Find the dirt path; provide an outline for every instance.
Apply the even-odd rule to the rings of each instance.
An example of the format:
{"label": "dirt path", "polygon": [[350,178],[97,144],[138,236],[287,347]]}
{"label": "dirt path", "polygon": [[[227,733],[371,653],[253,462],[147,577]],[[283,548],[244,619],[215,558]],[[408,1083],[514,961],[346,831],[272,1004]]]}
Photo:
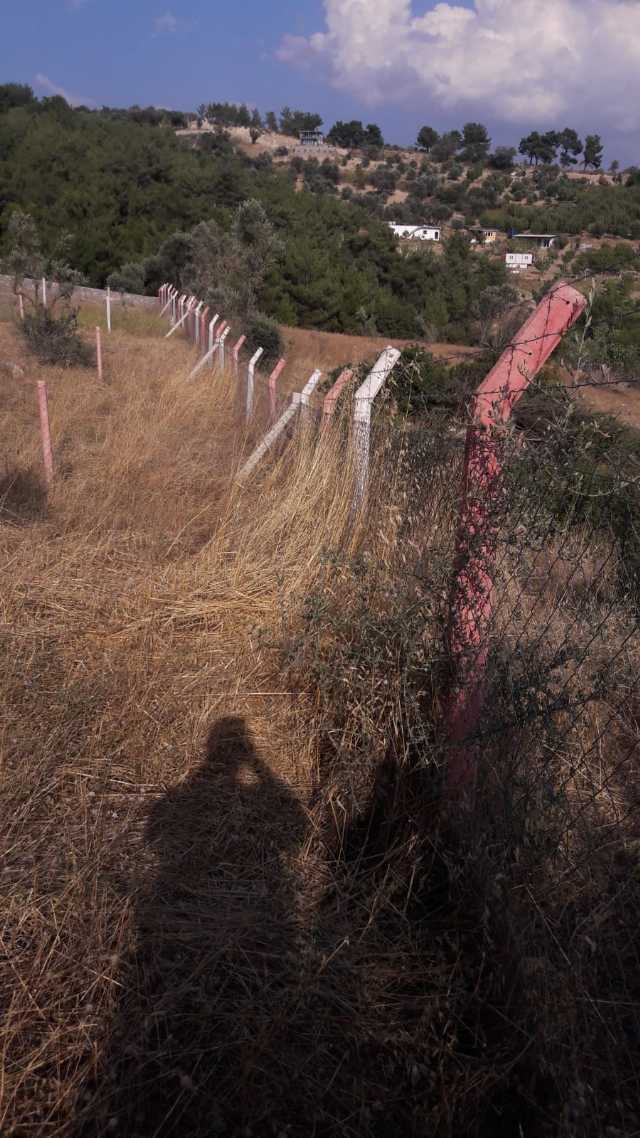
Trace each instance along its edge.
{"label": "dirt path", "polygon": [[593,411],[614,416],[627,426],[640,430],[640,390],[637,386],[622,382],[606,387],[586,387],[578,390],[577,394],[579,401]]}

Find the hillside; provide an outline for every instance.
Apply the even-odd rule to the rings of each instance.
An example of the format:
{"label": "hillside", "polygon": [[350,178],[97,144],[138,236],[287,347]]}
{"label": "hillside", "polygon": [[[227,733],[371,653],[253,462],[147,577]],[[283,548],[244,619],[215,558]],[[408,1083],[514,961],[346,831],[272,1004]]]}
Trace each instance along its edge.
{"label": "hillside", "polygon": [[[35,219],[46,258],[52,265],[61,234],[70,233],[69,261],[91,283],[153,294],[166,278],[188,288],[195,228],[209,225],[215,245],[232,232],[239,205],[248,200],[259,201],[281,245],[255,296],[256,307],[281,324],[352,335],[474,344],[478,341],[487,291],[509,285],[504,263],[505,241],[496,248],[468,248],[469,227],[491,225],[506,239],[507,228],[558,232],[557,252],[514,283],[528,297],[561,273],[572,275],[583,246],[610,240],[629,247],[624,270],[637,272],[635,241],[640,230],[640,187],[633,173],[577,177],[573,171],[549,164],[500,171],[487,164],[392,147],[332,148],[326,158],[304,157],[292,136],[264,130],[253,144],[246,127],[184,132],[171,117],[157,112],[72,109],[62,99],[32,100],[19,106],[0,101],[0,254],[6,254],[11,216],[23,208]],[[446,239],[438,249],[397,244],[390,232],[387,221],[436,222]]]}

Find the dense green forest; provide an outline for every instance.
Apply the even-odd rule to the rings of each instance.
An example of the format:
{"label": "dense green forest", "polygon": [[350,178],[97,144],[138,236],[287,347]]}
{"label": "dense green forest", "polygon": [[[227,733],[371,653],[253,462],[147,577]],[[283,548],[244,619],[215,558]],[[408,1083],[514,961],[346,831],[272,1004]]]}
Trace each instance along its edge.
{"label": "dense green forest", "polygon": [[281,252],[260,289],[259,307],[281,322],[348,332],[377,332],[400,337],[424,335],[467,340],[474,332],[473,312],[484,289],[504,282],[504,266],[490,260],[471,257],[466,242],[455,234],[442,257],[424,252],[401,257],[386,224],[359,204],[340,200],[335,194],[295,190],[296,170],[275,168],[269,161],[237,155],[223,132],[205,137],[198,148],[179,140],[171,127],[147,122],[145,116],[72,109],[60,98],[21,101],[0,96],[0,252],[6,252],[6,233],[12,213],[19,207],[35,219],[45,253],[54,248],[63,232],[71,233],[70,261],[92,284],[102,286],[111,273],[134,262],[148,292],[156,289],[163,275],[177,275],[179,265],[157,255],[172,234],[191,232],[200,222],[211,221],[230,231],[237,206],[251,198],[261,202],[280,239]]}

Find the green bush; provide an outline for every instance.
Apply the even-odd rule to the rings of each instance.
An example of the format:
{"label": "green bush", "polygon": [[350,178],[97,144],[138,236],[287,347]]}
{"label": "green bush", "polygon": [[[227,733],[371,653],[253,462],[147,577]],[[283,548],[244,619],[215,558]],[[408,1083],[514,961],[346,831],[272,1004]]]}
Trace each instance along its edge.
{"label": "green bush", "polygon": [[640,259],[634,248],[626,244],[618,243],[613,246],[605,246],[599,249],[585,251],[576,258],[575,269],[578,272],[585,269],[595,272],[619,272],[625,269],[640,269]]}
{"label": "green bush", "polygon": [[619,553],[619,582],[622,595],[633,597],[636,608],[640,603],[640,489],[637,484],[637,457],[640,441],[638,432],[621,424],[617,419],[601,414],[588,414],[579,407],[570,393],[562,386],[544,387],[536,383],[530,387],[515,409],[514,420],[529,442],[508,474],[522,488],[530,508],[555,520],[560,534],[568,524],[585,525],[613,538]]}
{"label": "green bush", "polygon": [[93,363],[93,353],[80,337],[78,331],[77,309],[70,309],[57,316],[50,310],[39,306],[32,311],[25,314],[25,319],[20,324],[20,329],[30,349],[41,363],[67,367],[76,365],[89,366]]}
{"label": "green bush", "polygon": [[250,316],[245,325],[246,342],[247,350],[252,354],[261,346],[264,350],[262,363],[269,364],[275,363],[282,356],[284,348],[283,340],[277,323],[263,313],[258,312]]}
{"label": "green bush", "polygon": [[432,422],[434,414],[448,419],[463,418],[470,396],[490,369],[494,361],[493,355],[488,353],[452,367],[437,359],[426,349],[416,346],[403,349],[402,357],[391,375],[390,386],[401,411],[406,414],[428,414]]}
{"label": "green bush", "polygon": [[145,266],[140,263],[130,262],[110,274],[107,279],[107,285],[113,290],[123,293],[144,294],[145,288]]}

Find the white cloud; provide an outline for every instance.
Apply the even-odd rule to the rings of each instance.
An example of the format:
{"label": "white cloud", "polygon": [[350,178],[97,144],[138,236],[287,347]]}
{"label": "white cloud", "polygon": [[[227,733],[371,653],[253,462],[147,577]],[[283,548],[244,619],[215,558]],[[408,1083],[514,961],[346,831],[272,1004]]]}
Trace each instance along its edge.
{"label": "white cloud", "polygon": [[37,73],[34,79],[34,87],[41,92],[49,96],[58,95],[65,99],[70,106],[78,106],[95,107],[96,103],[92,100],[85,97],[73,94],[63,87],[56,84],[48,77],[41,73]]}
{"label": "white cloud", "polygon": [[178,19],[169,10],[162,15],[158,17],[154,20],[154,35],[157,36],[164,34],[172,34],[176,32],[178,28]]}
{"label": "white cloud", "polygon": [[630,131],[640,126],[640,2],[636,0],[475,0],[471,8],[441,1],[415,15],[408,0],[324,0],[327,28],[308,37],[286,36],[277,57],[290,64],[327,70],[334,86],[350,92],[369,105],[393,101],[417,106],[428,98],[446,108],[474,105],[500,119],[518,122],[557,122],[572,114],[584,121],[591,115],[596,129],[600,124]]}

